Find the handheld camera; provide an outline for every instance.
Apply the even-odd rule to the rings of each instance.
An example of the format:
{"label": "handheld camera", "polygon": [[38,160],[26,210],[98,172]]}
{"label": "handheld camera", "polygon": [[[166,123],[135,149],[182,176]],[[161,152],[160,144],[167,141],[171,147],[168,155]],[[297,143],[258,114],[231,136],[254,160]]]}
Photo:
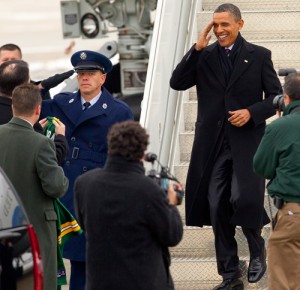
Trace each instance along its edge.
{"label": "handheld camera", "polygon": [[[157,162],[160,167],[160,171],[158,171],[153,168],[148,172],[147,176],[151,178],[157,182],[157,183],[165,192],[167,195],[168,187],[168,181],[171,180],[175,181],[179,183],[180,183],[177,178],[170,173],[168,168],[162,165],[157,158],[157,155],[153,153],[146,153],[144,159],[145,161],[150,162],[151,162],[153,167],[155,161]],[[179,189],[174,186],[174,189],[176,193],[177,201],[177,205],[180,205],[182,202],[184,194],[184,191]]]}

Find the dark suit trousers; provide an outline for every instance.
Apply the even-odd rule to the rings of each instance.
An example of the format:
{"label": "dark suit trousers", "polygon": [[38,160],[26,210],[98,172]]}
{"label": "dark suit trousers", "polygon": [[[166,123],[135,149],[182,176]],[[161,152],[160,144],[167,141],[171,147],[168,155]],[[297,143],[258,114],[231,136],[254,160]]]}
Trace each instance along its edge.
{"label": "dark suit trousers", "polygon": [[[228,144],[225,140],[222,147],[214,164],[211,175],[209,184],[208,197],[210,208],[210,215],[215,238],[215,244],[218,272],[224,279],[233,278],[237,278],[241,276],[239,268],[239,262],[237,244],[235,237],[236,226],[230,223],[231,217],[234,212],[235,206],[239,198],[239,189],[236,175],[233,169],[231,152]],[[242,230],[248,242],[250,257],[254,258],[260,255],[264,249],[264,241],[261,235],[261,230],[258,231],[253,229],[242,227]]]}

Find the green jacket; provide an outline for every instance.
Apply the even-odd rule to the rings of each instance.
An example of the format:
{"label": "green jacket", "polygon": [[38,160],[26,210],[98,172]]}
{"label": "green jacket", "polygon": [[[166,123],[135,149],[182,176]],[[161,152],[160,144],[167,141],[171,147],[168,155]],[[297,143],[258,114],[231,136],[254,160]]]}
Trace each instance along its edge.
{"label": "green jacket", "polygon": [[254,157],[254,170],[257,174],[261,175],[270,180],[267,186],[268,192],[271,196],[276,195],[283,198],[285,201],[296,202],[300,202],[300,100],[291,103],[285,108],[283,116],[269,124],[266,129],[265,134],[260,144]]}
{"label": "green jacket", "polygon": [[57,163],[54,142],[45,136],[34,131],[32,126],[26,121],[14,116],[9,123],[0,126],[0,165],[11,181],[19,195],[24,205],[30,221],[33,225],[38,237],[42,257],[44,274],[44,290],[51,290],[56,289],[57,279],[57,215],[54,209],[53,200],[62,196],[68,187],[68,180],[65,176],[62,168]]}

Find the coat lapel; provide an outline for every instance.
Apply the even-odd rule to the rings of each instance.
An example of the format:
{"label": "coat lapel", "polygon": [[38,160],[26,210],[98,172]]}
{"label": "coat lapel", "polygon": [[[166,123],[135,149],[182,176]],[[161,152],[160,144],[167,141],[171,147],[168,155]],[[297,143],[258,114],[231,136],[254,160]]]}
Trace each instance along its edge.
{"label": "coat lapel", "polygon": [[217,43],[216,43],[210,47],[206,50],[207,55],[204,56],[204,58],[207,63],[207,64],[211,69],[211,70],[215,75],[217,79],[225,89],[226,85],[225,79],[220,62],[218,52],[218,50]]}
{"label": "coat lapel", "polygon": [[76,127],[77,126],[89,119],[97,117],[101,115],[106,115],[110,112],[112,108],[113,100],[105,88],[102,88],[102,93],[98,101],[92,106],[88,109],[86,111],[82,112],[79,118],[76,123]]}
{"label": "coat lapel", "polygon": [[108,114],[111,111],[113,103],[113,99],[105,88],[102,88],[102,93],[98,101],[91,107],[87,111],[83,111],[81,102],[80,91],[74,94],[69,97],[64,96],[60,96],[60,98],[55,100],[58,107],[63,111],[66,116],[74,125],[75,128],[82,123],[87,120],[104,114]]}
{"label": "coat lapel", "polygon": [[71,122],[75,125],[83,112],[81,103],[80,92],[78,91],[77,93],[73,94],[70,96],[62,94],[61,93],[60,98],[54,98],[54,100],[56,104]]}
{"label": "coat lapel", "polygon": [[245,41],[243,46],[242,47],[236,63],[233,70],[231,77],[229,81],[227,89],[229,89],[239,78],[250,66],[253,62],[254,60],[252,54],[253,50],[254,49],[249,47],[246,41]]}

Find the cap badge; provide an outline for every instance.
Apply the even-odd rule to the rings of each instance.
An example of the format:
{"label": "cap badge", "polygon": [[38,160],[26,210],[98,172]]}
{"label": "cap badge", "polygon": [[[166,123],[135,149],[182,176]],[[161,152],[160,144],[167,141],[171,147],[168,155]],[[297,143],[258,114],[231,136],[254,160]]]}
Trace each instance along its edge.
{"label": "cap badge", "polygon": [[107,104],[105,102],[102,106],[103,109],[107,109]]}
{"label": "cap badge", "polygon": [[80,59],[84,60],[85,58],[86,60],[87,56],[85,52],[82,52],[80,55]]}

